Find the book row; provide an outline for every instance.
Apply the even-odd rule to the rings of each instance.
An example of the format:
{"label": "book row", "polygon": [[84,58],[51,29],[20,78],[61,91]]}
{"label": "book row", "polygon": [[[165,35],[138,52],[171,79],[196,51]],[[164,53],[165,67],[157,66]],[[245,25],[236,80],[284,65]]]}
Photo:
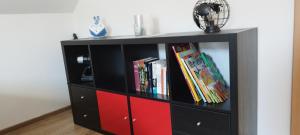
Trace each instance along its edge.
{"label": "book row", "polygon": [[167,73],[166,60],[159,60],[158,58],[148,57],[150,58],[146,58],[134,61],[133,62],[134,77],[135,83],[135,88],[137,92],[143,92],[148,93],[165,95],[169,96],[169,92],[167,82]]}

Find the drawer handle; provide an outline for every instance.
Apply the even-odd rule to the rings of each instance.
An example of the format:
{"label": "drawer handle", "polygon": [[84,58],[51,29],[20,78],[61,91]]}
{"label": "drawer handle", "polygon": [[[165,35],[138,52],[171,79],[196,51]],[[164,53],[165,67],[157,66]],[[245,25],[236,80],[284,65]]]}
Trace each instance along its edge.
{"label": "drawer handle", "polygon": [[86,114],[84,114],[83,117],[86,118],[89,116]]}
{"label": "drawer handle", "polygon": [[129,118],[126,116],[122,119],[127,120]]}
{"label": "drawer handle", "polygon": [[200,126],[201,126],[202,123],[200,121],[195,124],[199,127]]}
{"label": "drawer handle", "polygon": [[84,99],[85,97],[86,96],[81,96],[80,99]]}
{"label": "drawer handle", "polygon": [[135,122],[137,120],[134,118],[133,117],[132,122]]}

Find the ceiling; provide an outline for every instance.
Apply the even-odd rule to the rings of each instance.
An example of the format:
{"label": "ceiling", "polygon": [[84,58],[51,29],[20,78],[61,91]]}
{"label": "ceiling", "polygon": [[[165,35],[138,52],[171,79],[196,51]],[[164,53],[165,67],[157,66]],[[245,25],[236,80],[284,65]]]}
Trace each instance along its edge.
{"label": "ceiling", "polygon": [[78,0],[0,0],[0,14],[19,14],[38,13],[68,13],[73,12],[78,2]]}

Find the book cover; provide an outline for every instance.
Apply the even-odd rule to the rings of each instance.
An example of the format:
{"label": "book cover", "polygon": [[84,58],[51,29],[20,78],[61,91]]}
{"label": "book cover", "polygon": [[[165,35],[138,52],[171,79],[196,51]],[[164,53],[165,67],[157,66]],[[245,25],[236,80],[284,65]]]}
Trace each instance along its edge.
{"label": "book cover", "polygon": [[201,59],[199,59],[200,52],[198,51],[196,51],[196,52],[190,55],[185,56],[184,59],[185,62],[187,66],[191,72],[192,76],[195,80],[199,87],[201,91],[201,92],[209,104],[210,103],[212,102],[210,95],[210,94],[207,89],[206,87],[207,86],[200,82],[201,81],[202,81],[199,75],[200,74],[199,71],[196,66],[200,66],[204,64],[200,64],[203,63]]}
{"label": "book cover", "polygon": [[191,45],[186,45],[184,46],[179,47],[181,46],[172,46],[173,51],[176,57],[178,63],[180,67],[184,77],[191,93],[195,102],[199,102],[201,99],[197,94],[195,90],[195,88],[191,80],[180,59],[180,54],[178,53],[184,51],[188,50],[186,48],[190,49],[189,48],[191,47],[186,47]]}
{"label": "book cover", "polygon": [[201,57],[203,60],[209,71],[209,73],[210,71],[214,79],[219,81],[221,83],[221,87],[224,87],[221,89],[227,89],[228,87],[228,86],[222,75],[214,62],[210,56],[204,53],[201,53]]}
{"label": "book cover", "polygon": [[[218,103],[223,102],[228,98],[227,94],[224,94],[224,88],[225,88],[214,76],[213,78],[213,73],[209,70],[201,56],[202,53],[199,51],[197,51],[184,57],[184,60],[191,72],[192,76],[195,80],[199,87],[202,92],[202,93],[207,100],[208,103]],[[213,62],[210,58],[209,62],[211,63]],[[199,82],[202,81],[203,83]],[[206,58],[208,57],[207,55]]]}
{"label": "book cover", "polygon": [[144,71],[146,75],[145,86],[145,92],[152,93],[152,71],[150,66],[151,64],[151,62],[156,61],[159,59],[157,58],[151,58],[147,59],[144,61],[145,69]]}
{"label": "book cover", "polygon": [[143,59],[138,63],[138,67],[139,79],[140,92],[145,92],[145,88],[146,82],[145,83],[146,78],[145,80],[146,76],[145,71],[144,59]]}
{"label": "book cover", "polygon": [[153,83],[153,93],[156,94],[163,94],[164,92],[165,83],[164,85],[163,83],[165,82],[161,79],[163,79],[163,73],[162,69],[165,68],[166,68],[166,60],[162,59],[164,60],[159,60],[155,61],[152,63],[153,77],[152,81]]}
{"label": "book cover", "polygon": [[157,75],[158,77],[157,73],[158,75],[157,71],[158,73],[157,67],[157,63],[155,60],[152,64],[152,83],[153,89],[152,87],[153,91],[153,94],[157,94],[158,93],[157,86]]}
{"label": "book cover", "polygon": [[181,58],[181,60],[184,66],[187,71],[187,72],[191,79],[193,83],[196,88],[197,91],[196,91],[198,95],[200,95],[204,102],[206,103],[207,101],[202,92],[200,89],[200,88],[196,82],[190,70],[185,62],[183,58]]}
{"label": "book cover", "polygon": [[161,77],[161,66],[163,66],[159,63],[156,64],[157,79],[157,94],[162,94],[162,90]]}
{"label": "book cover", "polygon": [[162,67],[162,72],[163,78],[162,76],[163,80],[162,78],[163,82],[163,89],[162,87],[163,91],[163,95],[168,95],[167,86],[167,68],[166,67]]}
{"label": "book cover", "polygon": [[147,74],[146,70],[147,70],[145,66],[145,61],[148,61],[154,58],[150,57],[149,57],[147,58],[138,60],[138,68],[139,80],[140,92],[146,92],[146,91],[148,84],[147,78]]}
{"label": "book cover", "polygon": [[140,89],[140,84],[139,69],[139,62],[142,60],[136,60],[138,61],[133,61],[133,65],[134,75],[135,88],[137,92],[138,91],[139,93]]}

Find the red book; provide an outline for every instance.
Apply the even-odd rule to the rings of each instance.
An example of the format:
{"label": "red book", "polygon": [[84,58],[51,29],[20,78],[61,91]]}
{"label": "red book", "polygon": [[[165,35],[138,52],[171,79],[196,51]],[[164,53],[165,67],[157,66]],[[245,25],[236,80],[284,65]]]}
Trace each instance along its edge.
{"label": "red book", "polygon": [[140,63],[142,62],[143,64],[143,60],[136,60],[138,61],[133,61],[134,76],[135,86],[136,91],[140,91],[141,90],[140,88],[140,84],[139,69],[138,68]]}

